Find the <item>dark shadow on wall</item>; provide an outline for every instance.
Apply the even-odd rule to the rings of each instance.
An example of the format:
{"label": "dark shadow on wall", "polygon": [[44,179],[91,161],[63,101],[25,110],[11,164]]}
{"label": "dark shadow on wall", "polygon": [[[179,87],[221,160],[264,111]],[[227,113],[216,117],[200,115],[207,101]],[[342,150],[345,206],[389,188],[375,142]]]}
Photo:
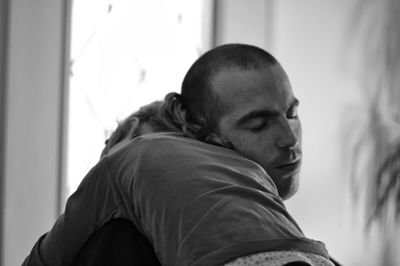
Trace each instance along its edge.
{"label": "dark shadow on wall", "polygon": [[0,1],[0,265],[2,265],[3,257],[3,245],[4,237],[3,230],[4,202],[5,158],[5,150],[6,124],[6,109],[7,103],[6,99],[7,95],[7,70],[8,62],[7,58],[8,44],[8,40],[9,2],[8,0]]}

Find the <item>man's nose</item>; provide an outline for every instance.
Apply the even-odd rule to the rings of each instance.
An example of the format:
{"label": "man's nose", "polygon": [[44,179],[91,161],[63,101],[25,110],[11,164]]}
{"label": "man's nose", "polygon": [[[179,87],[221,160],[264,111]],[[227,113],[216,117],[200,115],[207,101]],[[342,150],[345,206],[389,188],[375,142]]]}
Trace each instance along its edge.
{"label": "man's nose", "polygon": [[279,136],[278,137],[278,146],[281,148],[292,148],[296,147],[299,143],[299,131],[298,133],[299,128],[294,123],[296,122],[292,122],[286,119],[283,120],[280,127],[280,132],[278,132]]}

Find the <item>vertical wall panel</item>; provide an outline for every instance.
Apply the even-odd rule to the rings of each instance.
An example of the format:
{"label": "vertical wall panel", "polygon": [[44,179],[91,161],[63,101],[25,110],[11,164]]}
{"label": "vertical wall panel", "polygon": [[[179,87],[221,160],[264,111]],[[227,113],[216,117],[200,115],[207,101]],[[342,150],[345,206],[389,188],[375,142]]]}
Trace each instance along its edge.
{"label": "vertical wall panel", "polygon": [[3,265],[20,265],[40,235],[48,230],[54,222],[58,212],[58,183],[60,172],[60,144],[61,134],[60,121],[62,106],[62,101],[64,53],[64,9],[65,1],[59,0],[50,0],[30,1],[16,0],[10,2],[9,25],[9,35],[7,103],[5,161],[4,197],[5,205],[3,216]]}
{"label": "vertical wall panel", "polygon": [[3,247],[4,243],[3,238],[3,232],[4,202],[4,175],[5,173],[4,165],[5,137],[5,127],[6,105],[6,84],[7,55],[8,33],[8,12],[9,2],[6,0],[0,2],[0,265],[3,257]]}

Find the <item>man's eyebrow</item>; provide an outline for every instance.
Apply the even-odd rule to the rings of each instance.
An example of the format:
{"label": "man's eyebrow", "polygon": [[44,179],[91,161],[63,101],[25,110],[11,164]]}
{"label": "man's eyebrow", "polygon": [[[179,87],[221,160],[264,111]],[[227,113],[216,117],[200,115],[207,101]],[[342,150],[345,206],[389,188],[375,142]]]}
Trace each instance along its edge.
{"label": "man's eyebrow", "polygon": [[[262,110],[258,110],[252,111],[239,118],[237,122],[238,125],[245,123],[250,120],[255,118],[262,117],[272,117],[280,114],[279,113],[279,112],[272,110],[264,109]],[[289,106],[289,108],[297,107],[299,104],[299,100],[295,98],[291,103]]]}
{"label": "man's eyebrow", "polygon": [[246,114],[239,119],[238,119],[237,123],[238,125],[243,124],[252,119],[260,117],[270,117],[278,115],[279,113],[275,111],[271,110],[264,109],[262,110],[258,110],[252,111]]}

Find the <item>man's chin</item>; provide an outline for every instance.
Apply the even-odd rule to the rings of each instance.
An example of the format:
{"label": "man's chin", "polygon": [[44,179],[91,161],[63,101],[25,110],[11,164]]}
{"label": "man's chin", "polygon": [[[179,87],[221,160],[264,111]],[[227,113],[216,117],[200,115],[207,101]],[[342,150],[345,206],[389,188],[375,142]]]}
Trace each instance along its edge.
{"label": "man's chin", "polygon": [[298,186],[297,188],[286,191],[281,193],[278,190],[279,196],[283,199],[281,200],[286,200],[291,198],[291,197],[295,195],[298,190]]}
{"label": "man's chin", "polygon": [[277,181],[274,180],[276,187],[277,187],[279,196],[284,200],[286,200],[292,197],[298,191],[299,185],[299,178],[298,174],[288,177],[281,179]]}

